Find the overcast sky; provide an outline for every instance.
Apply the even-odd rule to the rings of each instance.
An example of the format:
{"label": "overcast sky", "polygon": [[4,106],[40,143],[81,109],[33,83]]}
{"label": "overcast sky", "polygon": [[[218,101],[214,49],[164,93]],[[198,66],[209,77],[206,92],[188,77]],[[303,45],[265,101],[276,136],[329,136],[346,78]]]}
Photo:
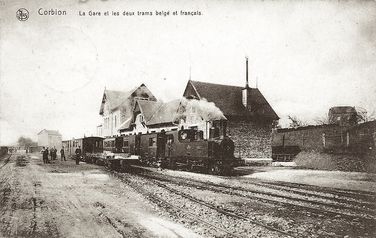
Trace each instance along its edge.
{"label": "overcast sky", "polygon": [[[376,110],[376,2],[370,1],[110,1],[89,0],[85,1],[15,1],[1,0],[0,5],[1,28],[0,37],[1,50],[0,63],[1,102],[0,113],[0,144],[12,144],[21,134],[36,139],[36,133],[45,128],[59,130],[67,138],[93,134],[100,121],[99,111],[103,89],[128,90],[144,82],[157,98],[167,101],[181,97],[191,71],[192,80],[241,86],[245,85],[245,56],[249,57],[250,84],[254,87],[257,79],[259,88],[280,117],[284,118],[288,115],[296,115],[304,120],[313,122],[315,118],[327,114],[329,107],[339,105],[359,106],[370,111]],[[99,11],[170,11],[181,10],[202,12],[202,16],[185,16],[81,17],[77,12],[90,10]],[[67,16],[38,16],[38,8],[67,10]],[[22,22],[16,19],[16,11],[20,8],[26,8],[30,13],[29,20]]]}

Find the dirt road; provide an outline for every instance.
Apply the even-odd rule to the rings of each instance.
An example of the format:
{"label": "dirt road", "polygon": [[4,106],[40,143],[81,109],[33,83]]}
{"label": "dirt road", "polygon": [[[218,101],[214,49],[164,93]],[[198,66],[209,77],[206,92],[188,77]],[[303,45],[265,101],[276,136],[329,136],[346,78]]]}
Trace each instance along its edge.
{"label": "dirt road", "polygon": [[0,162],[0,237],[199,237],[196,234],[180,225],[159,216],[152,204],[125,184],[100,167],[83,163],[77,166],[71,161],[54,161],[50,164],[44,165],[39,155],[14,155],[2,158]]}

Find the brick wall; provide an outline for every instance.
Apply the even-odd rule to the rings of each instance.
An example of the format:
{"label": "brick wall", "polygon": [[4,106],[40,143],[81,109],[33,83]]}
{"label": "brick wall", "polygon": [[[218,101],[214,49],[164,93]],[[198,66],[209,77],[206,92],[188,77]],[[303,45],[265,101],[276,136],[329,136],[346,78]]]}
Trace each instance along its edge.
{"label": "brick wall", "polygon": [[271,158],[272,153],[271,146],[271,124],[261,124],[240,120],[229,120],[227,126],[227,135],[231,137],[235,144],[235,156],[243,158]]}

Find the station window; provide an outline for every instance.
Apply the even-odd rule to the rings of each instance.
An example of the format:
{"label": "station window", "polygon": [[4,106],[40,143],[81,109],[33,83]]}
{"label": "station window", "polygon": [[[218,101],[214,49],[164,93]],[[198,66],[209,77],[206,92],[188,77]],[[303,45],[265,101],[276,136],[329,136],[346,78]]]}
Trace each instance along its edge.
{"label": "station window", "polygon": [[209,134],[210,136],[208,137],[213,138],[219,137],[220,132],[218,127],[212,127],[211,129],[210,127]]}
{"label": "station window", "polygon": [[172,144],[174,141],[174,136],[172,135],[167,135],[167,143]]}
{"label": "station window", "polygon": [[179,131],[179,141],[189,142],[190,141],[198,141],[203,139],[203,131],[199,130],[201,131],[191,129],[189,130],[183,130]]}
{"label": "station window", "polygon": [[149,138],[149,147],[152,147],[156,145],[156,138],[155,137],[153,138]]}

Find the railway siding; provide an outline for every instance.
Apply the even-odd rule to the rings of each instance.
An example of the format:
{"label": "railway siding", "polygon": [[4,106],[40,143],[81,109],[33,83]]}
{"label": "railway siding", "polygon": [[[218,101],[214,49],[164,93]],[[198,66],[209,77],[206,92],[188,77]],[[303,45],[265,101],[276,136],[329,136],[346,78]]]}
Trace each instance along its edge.
{"label": "railway siding", "polygon": [[[259,237],[261,236],[274,237],[278,236],[295,237],[293,233],[286,232],[277,228],[260,223],[244,216],[227,211],[204,201],[165,186],[157,181],[146,179],[143,176],[116,173],[122,180],[156,204],[170,204],[169,206],[175,209],[169,215],[178,216],[177,219],[181,220],[181,214],[188,214],[191,218],[187,221],[183,221],[184,224],[186,222],[191,223],[195,221],[205,221],[197,228],[197,232],[207,237]],[[215,229],[213,231],[204,227],[208,226]],[[146,191],[153,191],[151,192],[144,192]]]}
{"label": "railway siding", "polygon": [[196,178],[196,176],[186,177],[172,176],[165,172],[156,172],[152,169],[147,169],[143,172],[138,171],[136,176],[141,176],[147,181],[152,181],[161,187],[172,190],[181,195],[194,197],[194,199],[202,200],[212,206],[221,208],[226,211],[251,219],[265,225],[277,228],[284,232],[290,233],[291,236],[333,236],[353,234],[355,229],[356,231],[371,237],[376,234],[373,228],[376,224],[375,214],[372,208],[373,204],[369,203],[369,207],[363,205],[367,205],[367,201],[360,200],[359,203],[347,203],[348,199],[352,199],[354,194],[340,199],[332,194],[321,191],[317,194],[310,188],[311,193],[304,195],[301,189],[297,194],[288,190],[290,189],[280,191],[278,186],[269,186],[267,182],[264,189],[262,181],[255,180],[255,184],[246,184],[242,186],[229,185],[234,182],[226,178],[215,177],[216,183],[201,180]]}

